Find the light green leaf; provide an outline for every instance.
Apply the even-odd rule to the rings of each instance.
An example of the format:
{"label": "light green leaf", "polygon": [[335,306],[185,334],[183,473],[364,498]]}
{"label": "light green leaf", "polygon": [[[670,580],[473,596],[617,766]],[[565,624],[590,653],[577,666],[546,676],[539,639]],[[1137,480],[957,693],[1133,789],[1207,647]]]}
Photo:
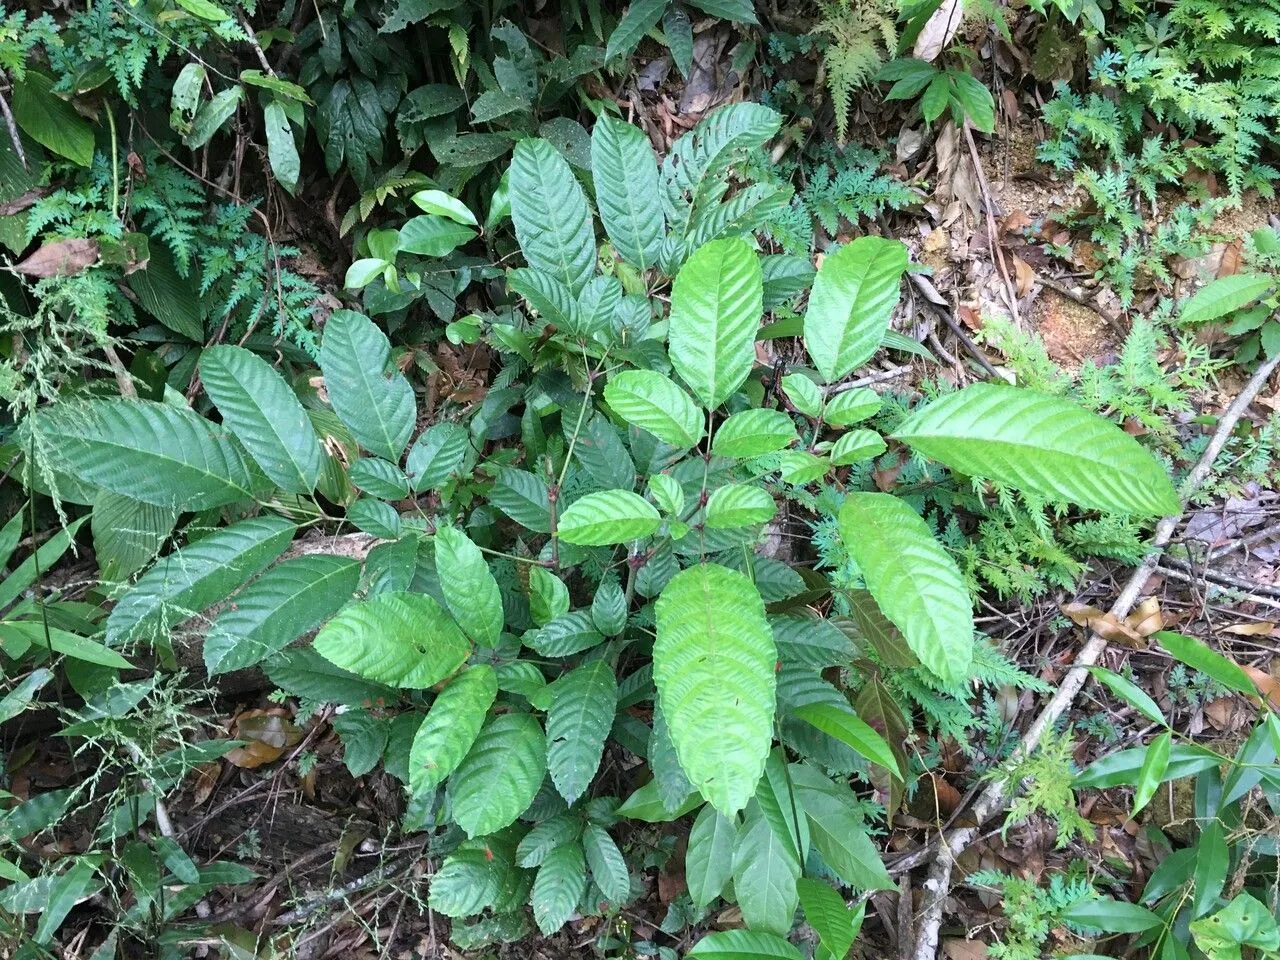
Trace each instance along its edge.
{"label": "light green leaf", "polygon": [[530,615],[535,625],[542,626],[559,616],[568,612],[570,605],[570,597],[568,589],[563,580],[543,566],[531,566],[528,571],[528,582],[527,591],[530,609]]}
{"label": "light green leaf", "polygon": [[415,735],[409,754],[409,789],[413,797],[423,797],[450,776],[470,750],[480,732],[485,718],[497,695],[497,679],[493,668],[486,664],[474,664],[457,675],[438,695]]}
{"label": "light green leaf", "polygon": [[812,843],[826,864],[846,883],[863,890],[892,889],[897,885],[885,868],[875,845],[867,835],[866,827],[856,809],[857,799],[846,784],[834,782],[813,767],[803,764],[793,764],[789,767],[799,807],[804,810],[809,823]]}
{"label": "light green leaf", "polygon": [[224,599],[250,578],[264,569],[286,549],[296,532],[296,526],[279,517],[263,516],[222,528],[157,562],[115,606],[108,618],[106,628],[107,642],[113,646],[152,641],[171,632],[177,625]]}
{"label": "light green leaf", "polygon": [[1276,284],[1276,278],[1268,274],[1234,274],[1214,279],[1182,305],[1179,320],[1184,325],[1200,324],[1219,319],[1244,307],[1268,293]]}
{"label": "light green leaf", "polygon": [[605,55],[606,61],[616,61],[629,55],[639,44],[645,33],[655,26],[669,4],[669,0],[633,0],[609,37]]}
{"label": "light green leaf", "polygon": [[814,281],[804,321],[804,342],[815,365],[827,383],[835,382],[872,357],[879,347],[890,317],[899,297],[899,281],[908,264],[907,250],[900,241],[866,235],[853,241],[824,260]]}
{"label": "light green leaf", "polygon": [[254,498],[266,486],[264,477],[240,446],[190,409],[147,400],[118,400],[66,401],[36,412],[27,421],[26,428],[36,433],[35,452],[45,467],[89,485],[162,507],[196,511]]}
{"label": "light green leaf", "polygon": [[653,533],[661,523],[661,518],[654,507],[638,495],[624,490],[610,490],[587,495],[577,500],[566,509],[559,522],[558,535],[564,542],[585,546],[610,545],[643,538]]}
{"label": "light green leaf", "polygon": [[[8,638],[16,635],[19,641],[26,644],[22,649],[32,646],[43,648],[52,648],[53,652],[93,664],[120,669],[130,669],[134,666],[116,651],[108,648],[100,643],[63,629],[51,626],[46,629],[43,623],[35,620],[0,621],[0,636]],[[12,656],[20,656],[21,651],[11,651]]]}
{"label": "light green leaf", "polygon": [[344,288],[350,290],[360,290],[378,278],[389,265],[387,261],[377,258],[362,258],[354,261],[349,267],[344,277]]}
{"label": "light green leaf", "polygon": [[350,604],[320,630],[313,645],[315,650],[335,665],[371,680],[408,689],[428,688],[449,676],[464,662],[471,649],[464,635],[435,600],[426,595],[401,592],[387,592]]}
{"label": "light green leaf", "polygon": [[899,629],[920,661],[947,683],[965,683],[972,658],[974,629],[970,598],[956,564],[935,538],[925,522],[903,500],[881,493],[856,493],[848,495],[839,515],[840,538],[862,574],[868,590],[887,619]]}
{"label": "light green leaf", "polygon": [[[764,605],[754,585],[744,575],[718,565],[706,564],[680,572],[669,581],[656,604],[657,636],[654,646],[654,678],[664,715],[681,764],[692,783],[713,806],[730,817],[743,808],[754,793],[772,742],[776,649],[764,613]],[[716,730],[716,737],[707,737],[707,730]]]}
{"label": "light green leaf", "polygon": [[317,554],[288,560],[270,569],[237,595],[214,621],[203,642],[203,657],[210,676],[252,666],[285,647],[300,636],[316,628],[350,600],[359,583],[360,562],[350,558]]}
{"label": "light green leaf", "polygon": [[549,935],[560,929],[571,918],[587,889],[586,863],[582,844],[567,843],[557,847],[549,853],[539,868],[531,894],[531,903],[536,923],[544,935]]}
{"label": "light green leaf", "polygon": [[238,75],[241,82],[258,88],[267,90],[279,97],[313,106],[314,102],[307,94],[302,86],[277,76],[265,73],[257,69],[245,69]]}
{"label": "light green leaf", "polygon": [[547,713],[548,765],[553,783],[570,806],[585,793],[598,769],[605,741],[613,723],[617,699],[617,685],[612,666],[607,660],[599,659],[573,670],[554,684],[554,699]]}
{"label": "light green leaf", "polygon": [[796,882],[800,878],[802,866],[788,843],[781,837],[763,814],[758,804],[747,807],[747,818],[738,834],[734,855],[734,894],[749,929],[785,936],[791,930],[798,901]]}
{"label": "light green leaf", "polygon": [[783,392],[794,407],[802,414],[808,417],[816,419],[821,411],[823,400],[821,390],[813,380],[803,374],[790,374],[782,378],[781,384]]}
{"label": "light green leaf", "polygon": [[244,95],[244,88],[237,85],[220,92],[198,110],[193,120],[190,132],[184,136],[183,141],[186,146],[193,150],[203,147],[222,127],[236,111]]}
{"label": "light green leaf", "polygon": [[28,69],[24,77],[13,84],[11,107],[14,119],[23,132],[58,156],[64,157],[83,167],[91,166],[94,150],[94,133],[90,122],[80,115],[70,103],[52,92],[54,80],[40,71]]}
{"label": "light green leaf", "polygon": [[528,137],[516,144],[510,172],[510,189],[513,223],[523,253],[530,266],[559,280],[577,297],[596,270],[596,247],[589,208],[583,191],[567,162],[548,140]]}
{"label": "light green leaf", "polygon": [[849,432],[838,438],[830,453],[831,463],[838,466],[850,464],[879,456],[886,451],[887,445],[879,434],[869,429],[858,429]]}
{"label": "light green leaf", "polygon": [[1176,515],[1181,503],[1164,469],[1135,439],[1116,426],[1065,399],[1005,385],[978,383],[927,404],[902,423],[895,435],[916,450],[964,474],[1005,483],[1050,498],[1100,510],[1143,516]]}
{"label": "light green leaf", "polygon": [[398,462],[416,422],[416,403],[412,387],[402,373],[391,365],[391,347],[386,335],[367,317],[349,310],[336,310],[325,324],[319,359],[331,405],[364,449],[393,462]]}
{"label": "light green leaf", "polygon": [[322,454],[318,437],[304,409],[294,393],[272,367],[250,351],[237,346],[218,345],[204,349],[200,361],[201,381],[227,426],[273,482],[283,490],[294,493],[309,493],[314,490],[320,473]]}
{"label": "light green leaf", "polygon": [[673,366],[705,408],[718,407],[746,381],[755,361],[754,337],[763,311],[763,287],[759,258],[743,239],[733,238],[713,241],[699,248],[680,269],[672,288],[669,327],[670,356]]}
{"label": "light green leaf", "polygon": [[505,621],[500,589],[480,550],[465,534],[453,527],[440,526],[435,534],[435,557],[437,570],[447,606],[454,619],[468,636],[481,645],[491,647],[498,644]]}
{"label": "light green leaf", "polygon": [[264,124],[267,142],[268,158],[273,173],[280,184],[292,195],[296,193],[300,172],[300,160],[294,136],[284,107],[277,101],[272,100],[264,109]]}
{"label": "light green leaf", "polygon": [[1257,695],[1257,689],[1248,675],[1239,665],[1208,647],[1204,642],[1194,638],[1168,631],[1162,631],[1154,635],[1162,647],[1180,662],[1212,678],[1228,688],[1250,696]]}
{"label": "light green leaf", "polygon": [[683,489],[678,481],[668,474],[654,474],[649,477],[648,484],[649,490],[655,501],[662,510],[673,517],[678,517],[684,508],[685,499]]}
{"label": "light green leaf", "polygon": [[440,190],[434,189],[420,190],[411,196],[410,200],[426,213],[446,217],[462,225],[478,226],[476,217],[460,200]]}
{"label": "light green leaf", "polygon": [[708,529],[730,529],[769,522],[776,512],[776,505],[771,495],[761,487],[745,484],[726,484],[713,491],[706,504],[705,524]]}
{"label": "light green leaf", "polygon": [[801,878],[797,883],[797,891],[806,920],[818,935],[820,942],[829,958],[845,960],[861,926],[865,910],[865,901],[860,902],[856,910],[850,910],[841,896],[828,883],[809,878]]}
{"label": "light green leaf", "polygon": [[605,898],[615,905],[625,903],[630,897],[630,877],[624,857],[613,839],[604,828],[594,824],[587,824],[583,834],[583,845],[592,877]]}
{"label": "light green leaf", "polygon": [[688,957],[700,960],[805,960],[800,951],[783,937],[772,934],[739,929],[707,934],[688,952]]}
{"label": "light green leaf", "polygon": [[712,445],[713,455],[738,458],[753,458],[780,450],[796,440],[795,422],[783,411],[757,408],[734,413],[724,421],[716,432]]}
{"label": "light green leaf", "polygon": [[649,141],[638,127],[604,113],[592,130],[591,145],[592,172],[598,208],[606,232],[614,247],[623,258],[642,272],[655,264],[662,244],[665,225],[661,205],[654,200],[660,196],[657,162]]}
{"label": "light green leaf", "polygon": [[618,415],[628,422],[651,433],[659,439],[674,446],[687,449],[697,444],[703,434],[703,415],[686,392],[670,379],[657,372],[644,370],[625,370],[611,377],[604,391],[604,399]]}
{"label": "light green leaf", "polygon": [[810,483],[825,475],[829,467],[829,460],[804,450],[791,450],[784,453],[779,459],[779,477],[785,482],[800,486]]}
{"label": "light green leaf", "polygon": [[210,0],[176,0],[178,6],[197,17],[213,22],[220,22],[230,19],[230,14],[222,7]]}
{"label": "light green leaf", "polygon": [[733,818],[727,817],[708,804],[699,813],[690,831],[686,856],[685,873],[689,894],[696,908],[703,909],[720,895],[732,874],[737,829]]}
{"label": "light green leaf", "polygon": [[398,248],[401,252],[431,257],[443,257],[476,236],[475,231],[447,217],[427,214],[410,219],[400,229]]}
{"label": "light green leaf", "polygon": [[849,710],[845,710],[828,703],[814,702],[798,707],[792,711],[793,715],[846,744],[865,759],[888,770],[895,777],[901,781],[902,775],[893,752],[880,734]]}
{"label": "light green leaf", "polygon": [[676,820],[705,803],[704,799],[696,790],[692,791],[682,804],[674,810],[668,810],[659,794],[656,781],[650,781],[635,791],[615,812],[618,817],[652,823],[662,823]]}
{"label": "light green leaf", "polygon": [[1168,723],[1158,705],[1151,697],[1132,682],[1114,672],[1102,667],[1094,666],[1089,668],[1089,672],[1094,678],[1135,709],[1144,717],[1154,723],[1167,727]]}
{"label": "light green leaf", "polygon": [[546,743],[544,734],[536,719],[529,714],[509,713],[493,717],[485,724],[471,749],[452,777],[449,786],[455,822],[471,837],[487,835],[508,826],[530,806],[546,774]]}

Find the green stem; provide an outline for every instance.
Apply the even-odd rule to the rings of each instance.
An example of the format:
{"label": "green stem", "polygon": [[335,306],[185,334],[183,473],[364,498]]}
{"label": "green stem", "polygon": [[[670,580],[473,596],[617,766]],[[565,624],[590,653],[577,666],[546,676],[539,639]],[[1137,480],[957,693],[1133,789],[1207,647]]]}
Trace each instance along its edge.
{"label": "green stem", "polygon": [[111,137],[112,171],[112,200],[111,207],[113,219],[119,220],[119,182],[118,159],[118,140],[116,124],[113,111],[109,103],[104,101]]}

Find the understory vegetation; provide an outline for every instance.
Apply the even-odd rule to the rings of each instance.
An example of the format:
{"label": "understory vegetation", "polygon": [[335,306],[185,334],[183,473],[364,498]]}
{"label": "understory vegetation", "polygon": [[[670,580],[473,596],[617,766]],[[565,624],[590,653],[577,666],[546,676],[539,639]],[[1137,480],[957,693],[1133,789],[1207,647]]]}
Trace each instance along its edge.
{"label": "understory vegetation", "polygon": [[[1276,627],[1280,221],[1271,216],[1280,112],[1280,7],[1273,3],[938,0],[437,2],[430,0],[95,0],[14,6],[0,29],[0,958],[568,957],[836,960],[862,956],[1280,958],[1280,665]],[[1073,358],[1042,303],[1048,289],[1098,321]],[[1001,143],[1030,136],[1035,170],[999,173]],[[1018,177],[1057,190],[1053,205],[1016,210]],[[1109,608],[1136,567],[1139,593]]]}

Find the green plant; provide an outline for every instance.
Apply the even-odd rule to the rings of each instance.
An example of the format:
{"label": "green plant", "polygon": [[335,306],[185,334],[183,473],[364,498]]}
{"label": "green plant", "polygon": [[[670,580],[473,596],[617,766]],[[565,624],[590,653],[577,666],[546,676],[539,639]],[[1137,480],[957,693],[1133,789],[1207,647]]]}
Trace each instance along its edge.
{"label": "green plant", "polygon": [[900,58],[884,65],[875,76],[878,81],[891,81],[893,85],[886,96],[886,100],[903,100],[918,97],[921,114],[927,123],[932,123],[947,111],[958,125],[967,119],[979,132],[990,133],[995,130],[995,103],[990,91],[977,79],[965,70],[956,68],[940,68],[924,60],[912,58]]}
{"label": "green plant", "polygon": [[[307,408],[267,362],[239,346],[210,346],[200,357],[201,383],[223,423],[217,427],[178,404],[69,398],[31,415],[20,430],[38,455],[38,474],[174,511],[215,511],[239,503],[254,513],[167,554],[122,594],[104,625],[107,645],[129,652],[197,629],[211,674],[261,663],[278,686],[307,700],[347,704],[339,731],[359,769],[383,761],[410,791],[409,827],[441,830],[446,858],[430,889],[433,908],[453,917],[511,914],[529,900],[539,927],[551,932],[576,911],[627,902],[631,870],[612,832],[622,821],[665,821],[696,811],[685,869],[695,909],[705,909],[731,880],[751,931],[708,936],[692,955],[745,938],[793,957],[783,940],[804,889],[816,906],[825,896],[799,882],[812,855],[843,883],[865,891],[891,884],[867,833],[858,796],[826,768],[902,783],[902,738],[884,739],[893,717],[869,665],[854,698],[819,675],[829,665],[861,671],[849,638],[827,621],[791,613],[769,617],[764,605],[802,592],[795,570],[755,552],[778,495],[797,495],[835,469],[884,450],[885,439],[858,424],[880,405],[874,393],[828,389],[879,349],[908,258],[899,242],[866,236],[827,256],[811,285],[802,336],[813,368],[783,378],[786,409],[761,406],[764,385],[752,375],[769,265],[741,237],[762,225],[763,190],[727,191],[730,165],[778,130],[778,116],[753,104],[721,109],[678,143],[660,169],[640,130],[603,116],[590,141],[596,204],[609,244],[600,251],[588,198],[564,157],[545,139],[520,140],[509,175],[510,212],[526,263],[507,279],[529,308],[483,318],[482,333],[508,367],[470,422],[436,422],[415,438],[417,400],[383,333],[362,314],[336,310],[325,324],[318,355],[331,411]],[[1145,517],[1177,509],[1165,471],[1124,432],[1060,398],[983,383],[926,403],[898,426],[893,440],[969,476],[983,476],[1053,500]],[[920,682],[957,689],[990,655],[975,642],[970,597],[957,566],[908,501],[880,493],[848,492],[838,512],[839,536],[865,590],[864,612],[896,633],[897,663],[915,663]],[[275,563],[304,524],[327,521],[329,503],[378,541],[365,560],[311,553]],[[647,783],[600,772],[605,751],[645,756]],[[365,455],[339,462],[321,437],[340,428]],[[826,942],[841,944],[854,923],[809,915]],[[1009,430],[1038,438],[1035,453],[1017,452]],[[367,712],[364,701],[400,704],[395,716]],[[190,619],[231,597],[211,623]],[[652,728],[630,709],[651,703]],[[311,646],[292,643],[319,627]],[[519,433],[522,450],[498,442]]]}
{"label": "green plant", "polygon": [[820,3],[821,17],[811,32],[826,39],[823,56],[826,86],[834,111],[838,139],[842,145],[847,139],[849,117],[854,92],[872,79],[881,65],[897,48],[896,5],[878,0],[825,0]]}
{"label": "green plant", "polygon": [[995,960],[1037,960],[1044,955],[1044,946],[1053,928],[1062,925],[1065,913],[1077,903],[1092,898],[1095,894],[1088,879],[1079,876],[1067,877],[1057,873],[1050,878],[1048,886],[1042,887],[1032,880],[993,870],[981,870],[967,877],[968,885],[996,890],[1003,896],[1003,911],[1008,924],[1002,940],[988,947],[987,955]]}

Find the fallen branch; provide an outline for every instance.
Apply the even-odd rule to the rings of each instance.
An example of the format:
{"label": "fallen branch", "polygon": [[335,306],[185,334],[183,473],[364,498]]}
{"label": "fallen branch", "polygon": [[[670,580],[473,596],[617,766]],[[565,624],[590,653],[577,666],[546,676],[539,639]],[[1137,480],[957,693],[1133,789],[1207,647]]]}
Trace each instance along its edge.
{"label": "fallen branch", "polygon": [[[992,781],[979,797],[969,814],[974,825],[961,828],[942,839],[924,884],[920,928],[915,944],[914,960],[935,960],[944,905],[955,860],[981,833],[983,825],[1006,806],[1006,787],[998,781]],[[1034,750],[1046,732],[1069,707],[1089,676],[1088,668],[1097,662],[1109,641],[1100,635],[1093,632],[1055,694],[1029,727],[1009,761],[1013,765]],[[1280,363],[1278,354],[1261,366],[1224,413],[1203,455],[1183,482],[1179,494],[1184,505],[1204,482],[1240,418]],[[1157,527],[1150,551],[1132,575],[1110,610],[1112,618],[1123,620],[1135,605],[1181,519],[1180,514],[1162,519]]]}

